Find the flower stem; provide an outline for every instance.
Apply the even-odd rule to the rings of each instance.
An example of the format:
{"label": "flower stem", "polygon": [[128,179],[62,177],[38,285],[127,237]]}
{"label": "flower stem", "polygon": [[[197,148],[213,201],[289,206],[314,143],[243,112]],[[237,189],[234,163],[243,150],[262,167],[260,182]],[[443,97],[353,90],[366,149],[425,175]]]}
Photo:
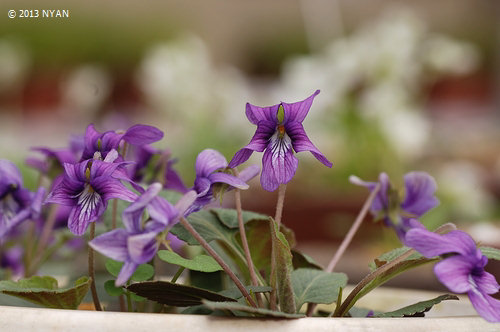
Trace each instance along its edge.
{"label": "flower stem", "polygon": [[201,236],[187,220],[183,217],[181,217],[180,222],[184,227],[200,244],[219,264],[228,275],[235,284],[242,294],[247,300],[249,304],[253,307],[257,307],[255,302],[241,282],[230,268],[215,251]]}
{"label": "flower stem", "polygon": [[[380,189],[380,185],[379,182],[372,191],[366,200],[363,206],[351,227],[343,241],[335,253],[333,257],[327,267],[325,271],[332,273],[334,269],[349,245],[353,238],[355,234],[361,225],[371,205],[377,194]],[[311,316],[313,313],[316,306],[315,304],[309,303],[307,310],[307,316]]]}
{"label": "flower stem", "polygon": [[[98,311],[102,311],[97,292],[95,280],[94,259],[94,251],[89,245],[88,248],[88,268],[89,276],[91,279],[91,292],[95,308]],[[95,222],[91,222],[90,225],[90,229],[89,242],[93,240],[95,235]]]}
{"label": "flower stem", "polygon": [[279,230],[281,223],[282,214],[286,189],[286,184],[282,184],[279,186],[278,193],[278,198],[276,207],[276,211],[274,220],[275,220],[278,226],[278,230]]}
{"label": "flower stem", "polygon": [[[243,247],[247,264],[249,270],[251,281],[253,286],[257,286],[259,285],[255,271],[255,269],[251,255],[246,234],[242,213],[241,194],[240,190],[236,188],[235,191],[235,202],[237,213],[240,234]],[[259,293],[255,293],[256,299],[259,307],[263,307],[262,299]],[[236,172],[236,176],[238,175]]]}
{"label": "flower stem", "polygon": [[112,230],[116,229],[117,225],[117,209],[118,199],[114,199],[112,205],[112,224],[111,226]]}
{"label": "flower stem", "polygon": [[176,283],[176,282],[182,273],[185,269],[185,267],[180,266],[176,273],[173,277],[171,281],[171,283]]}

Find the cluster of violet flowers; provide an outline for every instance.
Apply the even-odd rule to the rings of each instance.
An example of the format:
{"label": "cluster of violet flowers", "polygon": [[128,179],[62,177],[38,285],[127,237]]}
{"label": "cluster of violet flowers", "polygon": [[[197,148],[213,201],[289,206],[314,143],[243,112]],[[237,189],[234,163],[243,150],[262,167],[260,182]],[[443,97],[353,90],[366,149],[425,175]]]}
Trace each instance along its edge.
{"label": "cluster of violet flowers", "polygon": [[[252,165],[239,172],[234,169],[248,160],[253,152],[263,152],[260,180],[263,189],[270,191],[279,190],[275,221],[280,224],[286,185],[294,176],[298,167],[298,160],[294,153],[308,151],[325,166],[332,167],[331,163],[309,139],[302,124],[319,90],[304,100],[293,103],[281,103],[267,107],[260,107],[247,103],[246,116],[257,128],[249,143],[235,154],[229,163],[221,153],[212,149],[203,150],[197,157],[195,165],[196,178],[192,187],[188,189],[173,167],[175,162],[168,150],[160,150],[150,145],[163,138],[163,132],[154,126],[136,125],[123,132],[112,131],[98,132],[91,123],[82,137],[73,137],[67,149],[34,148],[44,159],[29,158],[26,162],[52,181],[48,190],[41,186],[34,192],[24,189],[20,172],[12,162],[0,159],[0,246],[16,233],[20,225],[29,220],[36,224],[42,223],[41,238],[56,225],[56,220],[61,220],[75,236],[83,236],[90,227],[89,247],[112,259],[124,263],[115,282],[116,286],[125,285],[139,265],[151,261],[162,244],[168,247],[176,241],[168,230],[177,222],[186,223],[185,217],[203,208],[223,192],[248,188],[248,181],[259,174],[260,167]],[[442,260],[435,265],[434,271],[440,281],[453,292],[468,294],[471,302],[481,316],[492,322],[500,322],[500,302],[492,297],[500,288],[494,277],[483,269],[488,260],[469,235],[457,229],[443,235],[428,231],[418,219],[440,203],[435,196],[437,185],[433,178],[425,172],[409,172],[404,177],[404,191],[393,187],[387,174],[381,173],[377,182],[366,182],[354,176],[349,179],[353,183],[365,187],[372,192],[367,203],[375,219],[394,229],[402,243],[429,258],[440,256]],[[110,202],[118,200],[130,202],[121,217],[124,228],[118,228],[114,219],[111,230],[94,238],[95,223],[100,221]],[[7,266],[17,273],[22,273],[19,262],[20,253],[18,246],[1,252],[1,266]],[[165,189],[175,190],[184,195],[174,206],[159,194]],[[341,246],[326,271],[332,272],[338,260],[352,238],[350,234]],[[46,204],[58,207],[43,225],[42,208]],[[151,170],[152,163],[153,174],[146,179],[146,169]],[[353,227],[353,234],[364,216]],[[208,245],[201,244],[210,253]]]}

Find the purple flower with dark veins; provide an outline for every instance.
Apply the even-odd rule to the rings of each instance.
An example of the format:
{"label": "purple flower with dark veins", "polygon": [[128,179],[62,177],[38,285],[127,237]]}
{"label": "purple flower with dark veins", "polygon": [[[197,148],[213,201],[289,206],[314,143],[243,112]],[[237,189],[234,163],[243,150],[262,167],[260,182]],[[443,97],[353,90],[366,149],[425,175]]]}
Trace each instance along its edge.
{"label": "purple flower with dark veins", "polygon": [[81,160],[91,159],[96,151],[100,152],[103,158],[106,158],[108,152],[114,149],[118,150],[121,142],[124,141],[133,146],[139,146],[149,144],[160,140],[163,136],[163,132],[157,128],[152,126],[136,124],[123,133],[118,133],[115,131],[107,131],[103,133],[96,131],[93,124],[90,124],[86,130],[84,140],[84,148]]}
{"label": "purple flower with dark veins", "polygon": [[198,211],[214,199],[214,185],[219,184],[224,184],[230,186],[226,189],[230,190],[232,187],[240,189],[248,189],[246,182],[256,176],[260,170],[258,166],[252,165],[241,172],[238,177],[224,172],[228,166],[227,159],[219,152],[212,149],[204,149],[197,157],[195,166],[196,176],[194,183],[193,189],[197,194],[197,199],[185,215]]}
{"label": "purple flower with dark veins", "polygon": [[434,271],[438,279],[451,291],[457,293],[467,293],[472,304],[478,313],[489,322],[500,322],[500,301],[489,295],[497,293],[500,289],[500,286],[493,275],[485,271],[484,268],[488,260],[477,247],[473,239],[465,232],[456,230],[442,235],[431,232],[425,229],[420,228],[409,230],[406,235],[406,245],[413,248],[429,259],[437,256],[446,255],[443,260],[435,264]]}
{"label": "purple flower with dark veins", "polygon": [[[64,164],[65,174],[54,186],[45,203],[53,203],[70,206],[72,207],[68,220],[68,226],[71,232],[76,235],[83,235],[88,227],[89,223],[97,221],[101,215],[105,212],[108,200],[115,198],[127,201],[132,201],[138,196],[120,182],[123,172],[119,169],[125,163],[112,163],[107,161],[115,158],[108,158],[103,161],[99,160],[88,160],[75,164]],[[116,156],[116,151],[113,151],[112,155]]]}
{"label": "purple flower with dark veins", "polygon": [[0,241],[19,224],[28,219],[32,219],[36,218],[40,215],[43,198],[45,194],[45,190],[43,187],[38,189],[36,194],[23,187],[21,174],[17,167],[11,161],[0,159]]}
{"label": "purple flower with dark veins", "polygon": [[282,184],[288,183],[293,177],[298,166],[298,161],[293,152],[310,151],[319,161],[328,167],[332,167],[332,163],[317,149],[309,139],[303,127],[302,123],[308,113],[314,99],[321,91],[317,90],[314,94],[302,101],[290,104],[282,102],[279,104],[267,107],[259,107],[246,103],[246,116],[251,123],[257,125],[257,129],[249,144],[235,154],[229,164],[229,168],[234,168],[247,160],[254,151],[264,152],[262,161],[261,186],[268,191],[274,191]]}
{"label": "purple flower with dark veins", "polygon": [[[162,232],[169,226],[173,225],[176,221],[192,203],[196,197],[195,193],[191,191],[181,198],[179,202],[174,207],[164,199],[157,196],[163,186],[159,183],[154,183],[128,207],[124,211],[122,216],[125,229],[117,229],[101,235],[92,240],[89,244],[92,248],[104,255],[114,260],[124,262],[119,274],[115,282],[116,287],[125,284],[132,275],[139,265],[149,262],[155,255],[159,246],[158,234]],[[143,225],[142,218],[144,210],[148,211],[150,219]]]}
{"label": "purple flower with dark veins", "polygon": [[[408,230],[415,227],[424,227],[415,219],[420,217],[428,211],[439,204],[439,200],[435,197],[435,193],[437,186],[433,177],[424,172],[409,172],[404,177],[404,201],[401,197],[401,193],[391,185],[388,175],[384,173],[379,174],[379,180],[380,188],[371,206],[371,212],[376,219],[382,219],[387,226],[394,228],[400,240],[404,242],[405,235]],[[351,183],[363,186],[367,188],[371,191],[376,187],[377,182],[366,182],[352,175],[349,179]]]}

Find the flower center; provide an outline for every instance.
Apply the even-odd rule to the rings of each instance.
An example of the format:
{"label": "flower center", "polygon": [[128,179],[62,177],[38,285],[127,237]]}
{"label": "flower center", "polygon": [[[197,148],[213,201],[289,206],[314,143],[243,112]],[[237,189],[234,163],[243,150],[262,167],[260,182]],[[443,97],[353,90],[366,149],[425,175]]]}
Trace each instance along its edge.
{"label": "flower center", "polygon": [[83,191],[75,196],[74,197],[78,197],[78,202],[77,204],[81,206],[81,216],[86,215],[87,218],[90,218],[92,212],[96,209],[98,205],[101,200],[101,196],[92,188],[90,184],[86,184]]}
{"label": "flower center", "polygon": [[286,132],[285,133],[285,129],[284,125],[278,125],[278,134],[280,139],[283,139],[284,136]]}

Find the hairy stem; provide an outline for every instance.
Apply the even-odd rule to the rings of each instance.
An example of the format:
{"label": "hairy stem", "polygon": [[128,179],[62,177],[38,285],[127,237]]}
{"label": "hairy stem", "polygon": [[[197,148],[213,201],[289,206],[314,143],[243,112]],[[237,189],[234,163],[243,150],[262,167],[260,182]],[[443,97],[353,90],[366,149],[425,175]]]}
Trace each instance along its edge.
{"label": "hairy stem", "polygon": [[[89,245],[88,248],[88,268],[89,276],[91,279],[91,292],[95,308],[98,311],[102,311],[97,292],[95,280],[94,259],[94,251]],[[91,222],[90,225],[90,229],[89,242],[93,240],[95,235],[95,222]]]}
{"label": "hairy stem", "polygon": [[186,229],[200,244],[219,264],[228,275],[235,284],[242,294],[247,300],[249,304],[253,307],[257,307],[257,305],[244,286],[231,269],[215,251],[201,236],[184,217],[180,217],[180,222]]}
{"label": "hairy stem", "polygon": [[[240,190],[236,188],[235,191],[235,201],[237,213],[240,234],[245,255],[246,260],[250,275],[251,281],[253,286],[257,286],[259,285],[255,271],[254,265],[252,260],[245,229],[242,213],[241,194]],[[255,294],[259,307],[263,307],[262,299],[259,293],[255,293]]]}
{"label": "hairy stem", "polygon": [[[361,225],[371,205],[377,194],[380,189],[380,184],[377,184],[366,200],[350,229],[328,265],[325,271],[329,272],[333,272],[334,269],[344,253],[351,242],[354,236]],[[311,316],[313,313],[316,306],[315,304],[309,303],[307,310],[307,316]]]}
{"label": "hairy stem", "polygon": [[276,211],[274,220],[275,220],[278,226],[278,230],[279,230],[281,223],[282,214],[286,189],[286,184],[282,184],[279,186],[278,193],[278,198],[276,207]]}

